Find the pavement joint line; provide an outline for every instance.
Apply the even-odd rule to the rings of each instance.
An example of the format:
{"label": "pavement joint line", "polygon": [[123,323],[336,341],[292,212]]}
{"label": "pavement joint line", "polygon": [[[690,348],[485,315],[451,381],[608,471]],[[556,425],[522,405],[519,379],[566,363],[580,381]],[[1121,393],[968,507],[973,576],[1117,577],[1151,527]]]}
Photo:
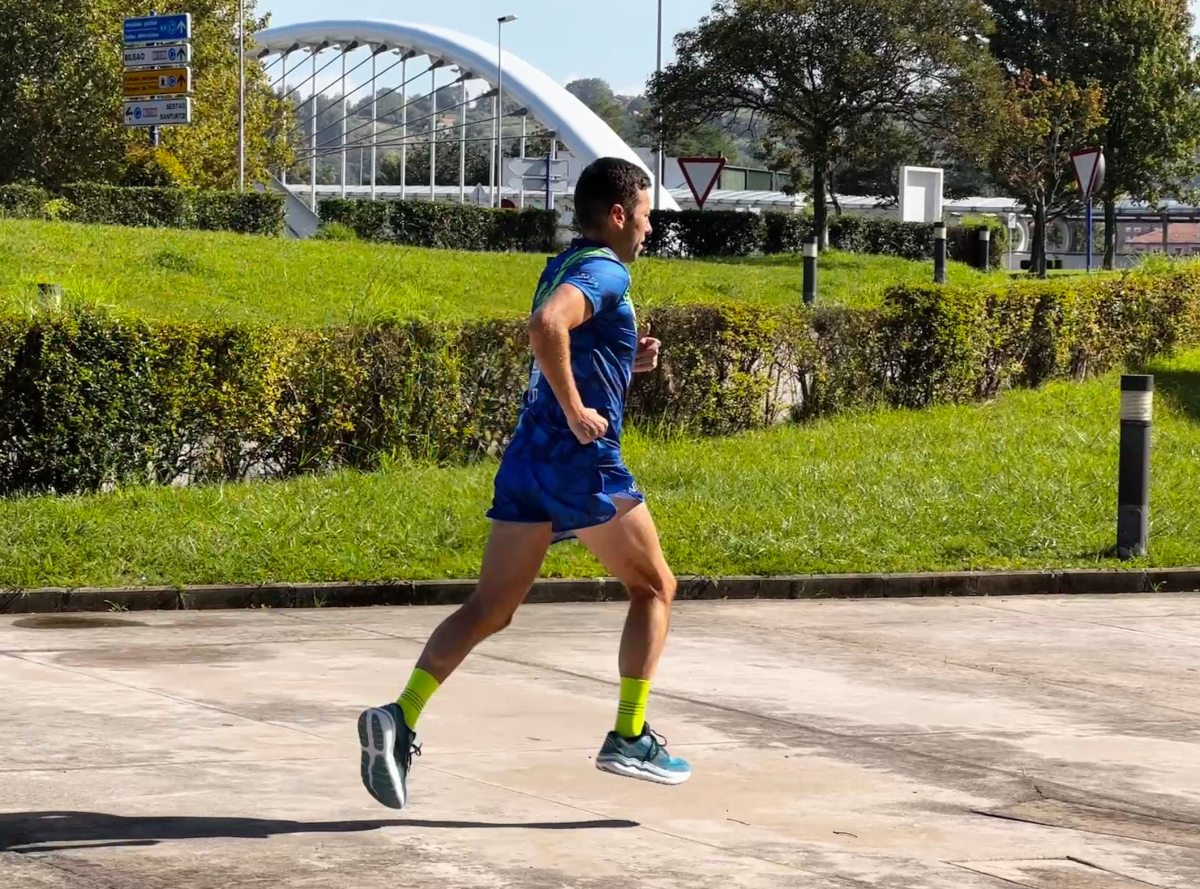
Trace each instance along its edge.
{"label": "pavement joint line", "polygon": [[[197,648],[207,649],[252,646],[284,645],[297,643],[362,641],[364,637],[360,635],[340,637],[317,637],[283,640],[250,640],[212,643],[204,643],[184,642],[183,646],[190,649]],[[31,654],[55,654],[94,651],[101,649],[121,648],[127,651],[131,646],[121,645],[115,640],[112,644],[104,646],[24,649],[0,649],[0,655]],[[169,647],[179,647],[179,643],[163,639],[160,643],[150,642],[139,644],[138,648],[151,649]]]}
{"label": "pavement joint line", "polygon": [[[959,862],[945,862],[951,865],[965,871],[999,881],[1008,885],[1020,887],[1020,889],[1038,889],[1040,888],[1028,883],[1020,882],[1004,877],[997,876]],[[1030,860],[1045,860],[1050,861],[1057,860],[1061,861],[1063,859],[1039,859],[1035,858]]]}
{"label": "pavement joint line", "polygon": [[[957,660],[947,657],[929,657],[914,653],[909,650],[894,649],[858,640],[841,638],[823,631],[804,633],[793,628],[782,628],[745,624],[748,628],[776,633],[802,640],[812,638],[840,645],[861,647],[873,652],[892,657],[899,657],[923,663],[946,665],[999,677],[1023,680],[1069,690],[1079,694],[1102,698],[1112,697],[1109,692],[1091,689],[1082,685],[1010,669],[999,669]],[[1146,704],[1139,700],[1139,706],[1180,714],[1192,718],[1200,717],[1200,712],[1164,704]]]}
{"label": "pavement joint line", "polygon": [[[1004,608],[989,602],[972,602],[971,606],[1012,615],[1022,615],[1035,622],[1039,620],[1053,621],[1060,623],[1081,624],[1128,632],[1149,637],[1192,644],[1200,644],[1200,638],[1171,634],[1156,633],[1146,630],[1102,622],[1053,614],[1036,615],[1021,609]],[[1195,612],[1182,612],[1166,616],[1186,616],[1191,617],[1200,616],[1200,608]]]}
{"label": "pavement joint line", "polygon": [[[1086,828],[1060,824],[1051,824],[1019,818],[995,812],[973,809],[971,813],[985,817],[1038,827],[1084,835],[1091,837],[1115,837],[1130,843],[1142,843],[1154,846],[1164,846],[1176,849],[1188,849],[1192,848],[1166,840],[1160,840],[1144,837],[1131,837],[1121,834],[1092,830]],[[1117,814],[1136,814],[1138,813],[1108,806],[1098,806],[1090,804],[1092,808],[1104,809]],[[1198,825],[1196,821],[1181,821],[1177,819],[1158,819],[1174,821],[1188,827]],[[1048,798],[1058,800],[1054,796]]]}
{"label": "pavement joint line", "polygon": [[260,719],[203,702],[175,695],[159,690],[122,682],[113,678],[58,664],[43,662],[7,652],[6,656],[31,664],[68,673],[74,675],[113,685],[133,691],[188,705],[259,724],[293,731],[311,738],[327,741],[325,737],[293,725],[280,724]]}
{"label": "pavement joint line", "polygon": [[1068,854],[1066,858],[1071,861],[1093,869],[1132,881],[1154,889],[1168,889],[1157,883],[1152,883],[1136,878],[1124,874],[1107,867],[1079,857]]}
{"label": "pavement joint line", "polygon": [[39,853],[35,850],[22,851],[18,848],[9,851],[27,861],[36,862],[41,865],[68,876],[72,882],[72,888],[85,889],[118,889],[117,885],[106,881],[100,882],[91,875],[81,874],[55,859]]}

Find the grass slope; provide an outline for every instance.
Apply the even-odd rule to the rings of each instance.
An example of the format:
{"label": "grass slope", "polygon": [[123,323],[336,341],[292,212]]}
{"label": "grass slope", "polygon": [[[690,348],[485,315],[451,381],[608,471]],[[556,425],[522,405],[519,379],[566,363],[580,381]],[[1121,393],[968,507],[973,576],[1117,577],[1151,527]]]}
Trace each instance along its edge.
{"label": "grass slope", "polygon": [[[52,282],[64,285],[68,301],[96,304],[153,318],[218,319],[312,327],[366,320],[384,314],[455,318],[525,314],[546,257],[539,254],[492,254],[426,250],[356,242],[305,242],[223,233],[127,228],[0,219],[0,311],[22,311],[36,302],[36,283]],[[633,266],[634,296],[640,307],[728,300],[768,305],[799,302],[802,269],[796,257],[765,257],[729,262],[641,260]],[[861,306],[878,304],[885,288],[895,283],[931,281],[933,264],[832,252],[821,259],[820,298],[825,303]],[[950,281],[964,283],[985,278],[967,266],[951,264]]]}
{"label": "grass slope", "polygon": [[[626,456],[650,498],[670,561],[679,574],[757,574],[1119,565],[1103,554],[1114,543],[1119,394],[1116,374],[1083,384],[1054,383],[1041,390],[1011,392],[989,404],[864,414],[717,440],[658,441],[631,434]],[[0,587],[461,577],[475,574],[484,538],[494,462],[464,468],[402,464],[374,474],[344,473],[285,482],[186,489],[134,489],[101,496],[0,501],[0,536],[5,542]],[[1148,565],[1200,565],[1200,488],[1194,483],[1200,459],[1200,350],[1152,365],[1159,389],[1153,456],[1152,539]],[[602,571],[579,546],[570,543],[552,549],[547,574],[596,577]]]}

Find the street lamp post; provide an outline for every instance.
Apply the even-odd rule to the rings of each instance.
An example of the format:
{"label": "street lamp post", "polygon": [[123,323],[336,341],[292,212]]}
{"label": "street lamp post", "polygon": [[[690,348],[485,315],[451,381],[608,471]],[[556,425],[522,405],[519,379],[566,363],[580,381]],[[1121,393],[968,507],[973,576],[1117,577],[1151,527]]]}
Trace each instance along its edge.
{"label": "street lamp post", "polygon": [[245,23],[246,19],[244,0],[239,0],[239,18],[237,31],[238,44],[239,84],[238,117],[238,192],[244,191],[245,185],[245,159],[246,155],[245,134]]}
{"label": "street lamp post", "polygon": [[[661,135],[662,115],[658,114],[658,123],[660,132],[656,147],[656,175],[654,205],[655,210],[661,209],[661,196],[664,167],[663,146]],[[657,72],[661,77],[662,65],[663,4],[663,0],[658,0],[657,37]]]}
{"label": "street lamp post", "polygon": [[502,53],[502,33],[503,25],[516,20],[518,16],[512,15],[497,17],[498,29],[497,83],[496,120],[495,128],[496,134],[496,182],[497,186],[493,198],[493,206],[500,206],[500,197],[503,187],[503,159],[502,144],[503,92]]}

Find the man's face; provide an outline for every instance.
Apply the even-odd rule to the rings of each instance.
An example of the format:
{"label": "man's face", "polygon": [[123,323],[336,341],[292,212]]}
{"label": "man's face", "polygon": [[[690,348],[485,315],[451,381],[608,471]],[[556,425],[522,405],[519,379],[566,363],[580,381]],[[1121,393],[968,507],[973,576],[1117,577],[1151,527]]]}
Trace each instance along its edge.
{"label": "man's face", "polygon": [[650,223],[651,200],[649,189],[640,189],[632,213],[625,212],[623,207],[615,210],[614,215],[620,217],[617,227],[617,231],[613,248],[623,262],[631,263],[636,260],[644,248],[646,238],[652,231]]}

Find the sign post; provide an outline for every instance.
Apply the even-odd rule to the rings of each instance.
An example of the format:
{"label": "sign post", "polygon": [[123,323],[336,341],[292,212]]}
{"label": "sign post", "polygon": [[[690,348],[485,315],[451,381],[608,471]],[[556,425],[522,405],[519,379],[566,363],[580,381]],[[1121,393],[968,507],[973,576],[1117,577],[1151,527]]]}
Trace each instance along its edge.
{"label": "sign post", "polygon": [[677,160],[680,168],[698,206],[702,210],[706,201],[719,180],[720,175],[726,164],[726,159],[722,157],[682,157]]}
{"label": "sign post", "polygon": [[1105,172],[1105,160],[1102,147],[1095,147],[1072,152],[1072,162],[1078,186],[1085,202],[1085,228],[1086,269],[1089,274],[1092,269],[1093,229],[1092,196],[1103,184]]}
{"label": "sign post", "polygon": [[165,125],[185,125],[191,123],[191,101],[189,97],[193,87],[190,67],[192,23],[191,14],[152,15],[126,18],[123,23],[124,63],[125,70],[123,79],[124,115],[126,127],[149,127],[152,148],[159,145],[159,127]]}

